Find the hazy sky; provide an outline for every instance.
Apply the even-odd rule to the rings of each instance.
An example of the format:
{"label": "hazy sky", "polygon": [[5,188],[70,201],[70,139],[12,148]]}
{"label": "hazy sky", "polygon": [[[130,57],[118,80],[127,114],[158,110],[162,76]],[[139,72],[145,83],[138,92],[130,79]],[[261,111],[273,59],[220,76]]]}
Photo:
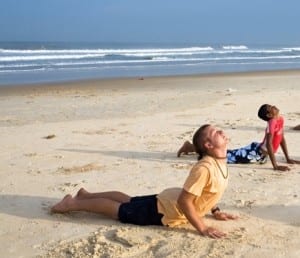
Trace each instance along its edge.
{"label": "hazy sky", "polygon": [[129,42],[204,43],[225,43],[229,44],[266,43],[300,45],[300,0],[156,0],[41,0],[1,0],[0,7],[0,41],[72,41],[105,42]]}

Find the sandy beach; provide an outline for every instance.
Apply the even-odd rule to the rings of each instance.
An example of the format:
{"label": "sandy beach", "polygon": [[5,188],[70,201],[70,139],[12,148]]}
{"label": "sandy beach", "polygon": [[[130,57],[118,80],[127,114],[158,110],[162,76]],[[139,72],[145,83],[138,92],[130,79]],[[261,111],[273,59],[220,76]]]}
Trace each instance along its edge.
{"label": "sandy beach", "polygon": [[[290,129],[300,123],[300,71],[269,72],[191,76],[136,78],[75,82],[51,85],[35,85],[19,87],[0,87],[0,246],[3,257],[181,257],[300,257],[300,165],[291,165],[291,171],[281,173],[273,170],[270,161],[265,164],[229,165],[230,178],[228,187],[219,205],[221,209],[240,216],[240,220],[224,222],[213,220],[210,215],[204,219],[207,223],[227,232],[227,237],[218,240],[202,237],[189,225],[178,228],[152,226],[142,227],[123,224],[98,215],[84,213],[50,214],[49,208],[68,193],[75,194],[82,187],[92,191],[120,190],[132,195],[155,194],[169,187],[181,187],[191,167],[196,161],[196,155],[176,157],[177,150],[185,140],[190,140],[195,130],[206,122],[220,127],[231,137],[229,148],[239,147],[254,141],[262,141],[266,123],[257,117],[257,108],[264,103],[276,104],[285,118],[285,135],[291,157],[300,160],[300,132]],[[280,163],[286,162],[280,149],[276,156]]]}

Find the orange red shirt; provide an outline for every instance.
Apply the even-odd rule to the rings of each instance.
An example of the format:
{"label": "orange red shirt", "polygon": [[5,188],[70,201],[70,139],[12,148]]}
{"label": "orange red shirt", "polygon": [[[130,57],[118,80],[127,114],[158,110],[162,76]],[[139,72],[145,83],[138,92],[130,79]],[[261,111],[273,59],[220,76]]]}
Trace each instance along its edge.
{"label": "orange red shirt", "polygon": [[265,136],[262,143],[261,147],[266,151],[267,151],[266,144],[266,138],[267,134],[271,134],[273,138],[272,139],[272,143],[273,151],[275,154],[279,147],[283,137],[284,119],[282,116],[277,117],[279,118],[274,118],[269,120],[265,131]]}

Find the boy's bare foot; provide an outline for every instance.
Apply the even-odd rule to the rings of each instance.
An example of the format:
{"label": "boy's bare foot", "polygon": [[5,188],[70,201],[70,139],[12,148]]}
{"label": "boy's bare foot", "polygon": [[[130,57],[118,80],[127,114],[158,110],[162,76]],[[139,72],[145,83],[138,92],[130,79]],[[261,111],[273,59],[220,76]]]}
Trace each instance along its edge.
{"label": "boy's bare foot", "polygon": [[64,213],[69,211],[70,205],[73,199],[71,195],[69,194],[67,195],[59,202],[52,207],[51,210],[52,213]]}
{"label": "boy's bare foot", "polygon": [[83,199],[90,193],[83,188],[80,188],[75,197],[77,199]]}
{"label": "boy's bare foot", "polygon": [[294,127],[293,126],[293,130],[300,130],[300,124]]}
{"label": "boy's bare foot", "polygon": [[193,152],[195,151],[194,148],[193,143],[192,145],[189,141],[185,141],[181,148],[179,149],[177,153],[177,157],[181,157],[180,156],[183,152],[186,155],[188,155],[189,152]]}

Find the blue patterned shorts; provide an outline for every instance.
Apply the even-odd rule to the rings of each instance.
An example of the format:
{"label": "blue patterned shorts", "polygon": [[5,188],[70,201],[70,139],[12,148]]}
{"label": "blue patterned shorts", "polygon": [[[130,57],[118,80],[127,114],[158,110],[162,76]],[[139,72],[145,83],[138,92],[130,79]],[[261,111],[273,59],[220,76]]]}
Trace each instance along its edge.
{"label": "blue patterned shorts", "polygon": [[256,142],[252,142],[252,143],[244,147],[243,147],[236,149],[231,150],[227,150],[227,163],[231,164],[244,163],[258,163],[262,164],[266,162],[267,160],[267,156],[265,156],[262,152],[260,147],[261,143]]}

